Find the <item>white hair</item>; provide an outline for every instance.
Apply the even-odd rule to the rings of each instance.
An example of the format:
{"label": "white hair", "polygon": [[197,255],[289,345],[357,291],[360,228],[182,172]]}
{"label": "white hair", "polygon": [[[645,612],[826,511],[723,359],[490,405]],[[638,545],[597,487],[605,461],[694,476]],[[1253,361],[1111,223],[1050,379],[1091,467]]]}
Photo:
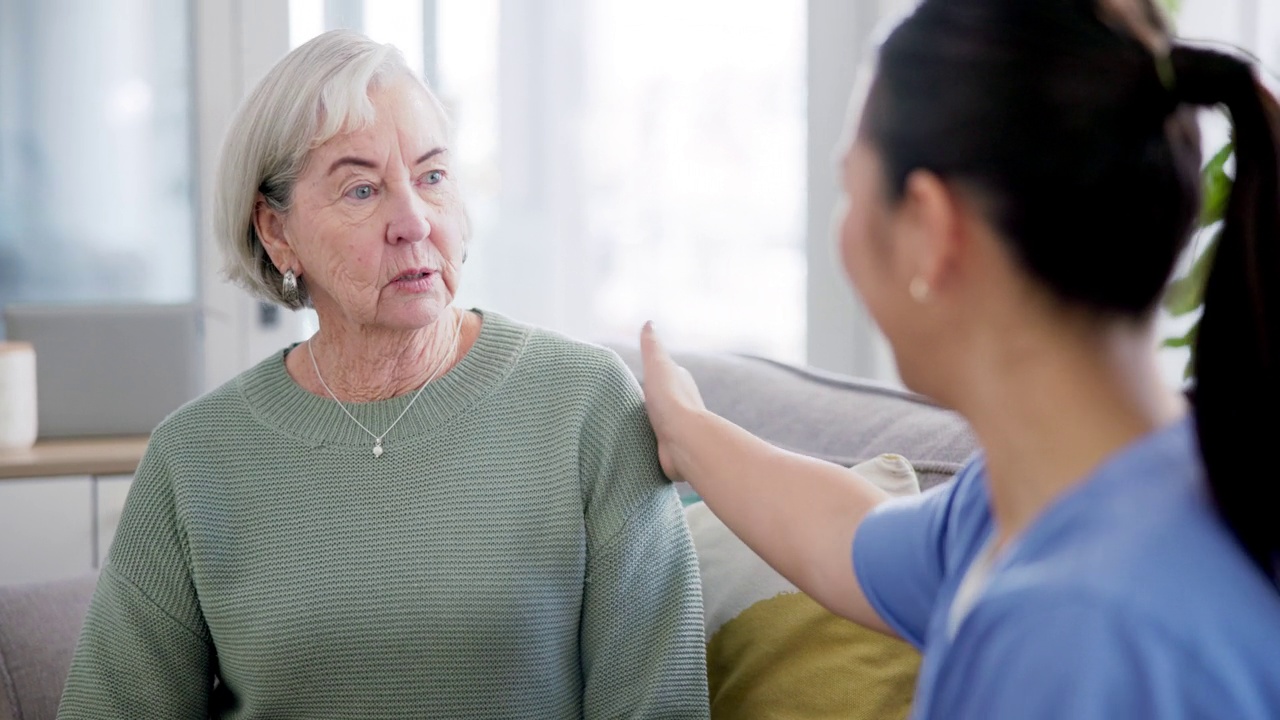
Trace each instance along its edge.
{"label": "white hair", "polygon": [[226,277],[261,299],[296,308],[310,303],[303,281],[298,283],[299,301],[290,304],[282,294],[282,275],[269,258],[252,220],[259,197],[280,213],[288,212],[295,185],[314,149],[340,133],[359,130],[373,123],[375,111],[368,94],[372,89],[403,77],[418,81],[443,119],[445,110],[423,81],[409,68],[400,52],[394,46],[377,43],[358,33],[336,29],[318,36],[290,52],[267,73],[239,108],[228,129],[217,172],[213,225],[214,237],[224,253]]}

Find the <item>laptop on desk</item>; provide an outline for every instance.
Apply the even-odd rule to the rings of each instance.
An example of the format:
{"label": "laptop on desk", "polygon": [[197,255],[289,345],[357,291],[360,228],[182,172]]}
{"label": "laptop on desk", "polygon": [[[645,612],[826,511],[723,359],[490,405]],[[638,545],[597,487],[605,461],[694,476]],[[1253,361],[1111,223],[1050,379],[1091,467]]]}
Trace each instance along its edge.
{"label": "laptop on desk", "polygon": [[197,305],[83,305],[17,304],[3,307],[7,339],[32,343],[36,356],[38,421],[39,438],[46,439],[74,437],[149,434],[164,417],[200,393],[202,385],[202,324]]}

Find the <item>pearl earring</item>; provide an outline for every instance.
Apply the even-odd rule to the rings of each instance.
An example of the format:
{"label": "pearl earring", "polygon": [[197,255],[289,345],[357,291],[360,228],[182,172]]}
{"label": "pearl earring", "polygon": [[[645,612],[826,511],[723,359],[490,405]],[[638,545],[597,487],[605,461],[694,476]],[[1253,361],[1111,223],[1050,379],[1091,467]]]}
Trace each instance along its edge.
{"label": "pearl earring", "polygon": [[908,289],[910,295],[916,302],[923,303],[928,300],[930,293],[930,288],[927,282],[924,278],[917,276],[910,283]]}

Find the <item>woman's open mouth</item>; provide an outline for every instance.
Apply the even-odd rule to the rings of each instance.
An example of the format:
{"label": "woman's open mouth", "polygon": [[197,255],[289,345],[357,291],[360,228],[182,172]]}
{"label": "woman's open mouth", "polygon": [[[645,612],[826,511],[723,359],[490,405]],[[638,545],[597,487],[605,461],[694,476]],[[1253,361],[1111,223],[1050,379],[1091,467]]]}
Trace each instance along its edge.
{"label": "woman's open mouth", "polygon": [[437,275],[436,271],[420,268],[407,271],[401,274],[394,279],[391,285],[400,289],[411,292],[423,292],[430,289],[433,280]]}

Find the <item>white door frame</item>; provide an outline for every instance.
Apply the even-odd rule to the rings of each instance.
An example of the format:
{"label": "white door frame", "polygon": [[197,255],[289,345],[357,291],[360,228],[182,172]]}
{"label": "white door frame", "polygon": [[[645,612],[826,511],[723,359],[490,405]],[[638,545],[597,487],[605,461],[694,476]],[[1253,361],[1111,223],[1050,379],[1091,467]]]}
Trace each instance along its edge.
{"label": "white door frame", "polygon": [[200,299],[205,311],[204,356],[206,389],[214,388],[281,347],[300,338],[303,328],[301,315],[282,310],[277,311],[275,325],[264,324],[261,306],[245,292],[222,277],[223,260],[212,237],[213,181],[225,131],[240,101],[264,73],[289,50],[288,0],[193,0],[192,9],[195,56],[194,68],[199,235]]}
{"label": "white door frame", "polygon": [[872,53],[876,34],[884,22],[910,5],[910,0],[808,0],[807,213],[807,362],[815,367],[890,382],[898,382],[895,366],[887,343],[851,289],[840,266],[833,238],[833,213],[839,197],[837,147],[847,122],[849,100],[859,71]]}

